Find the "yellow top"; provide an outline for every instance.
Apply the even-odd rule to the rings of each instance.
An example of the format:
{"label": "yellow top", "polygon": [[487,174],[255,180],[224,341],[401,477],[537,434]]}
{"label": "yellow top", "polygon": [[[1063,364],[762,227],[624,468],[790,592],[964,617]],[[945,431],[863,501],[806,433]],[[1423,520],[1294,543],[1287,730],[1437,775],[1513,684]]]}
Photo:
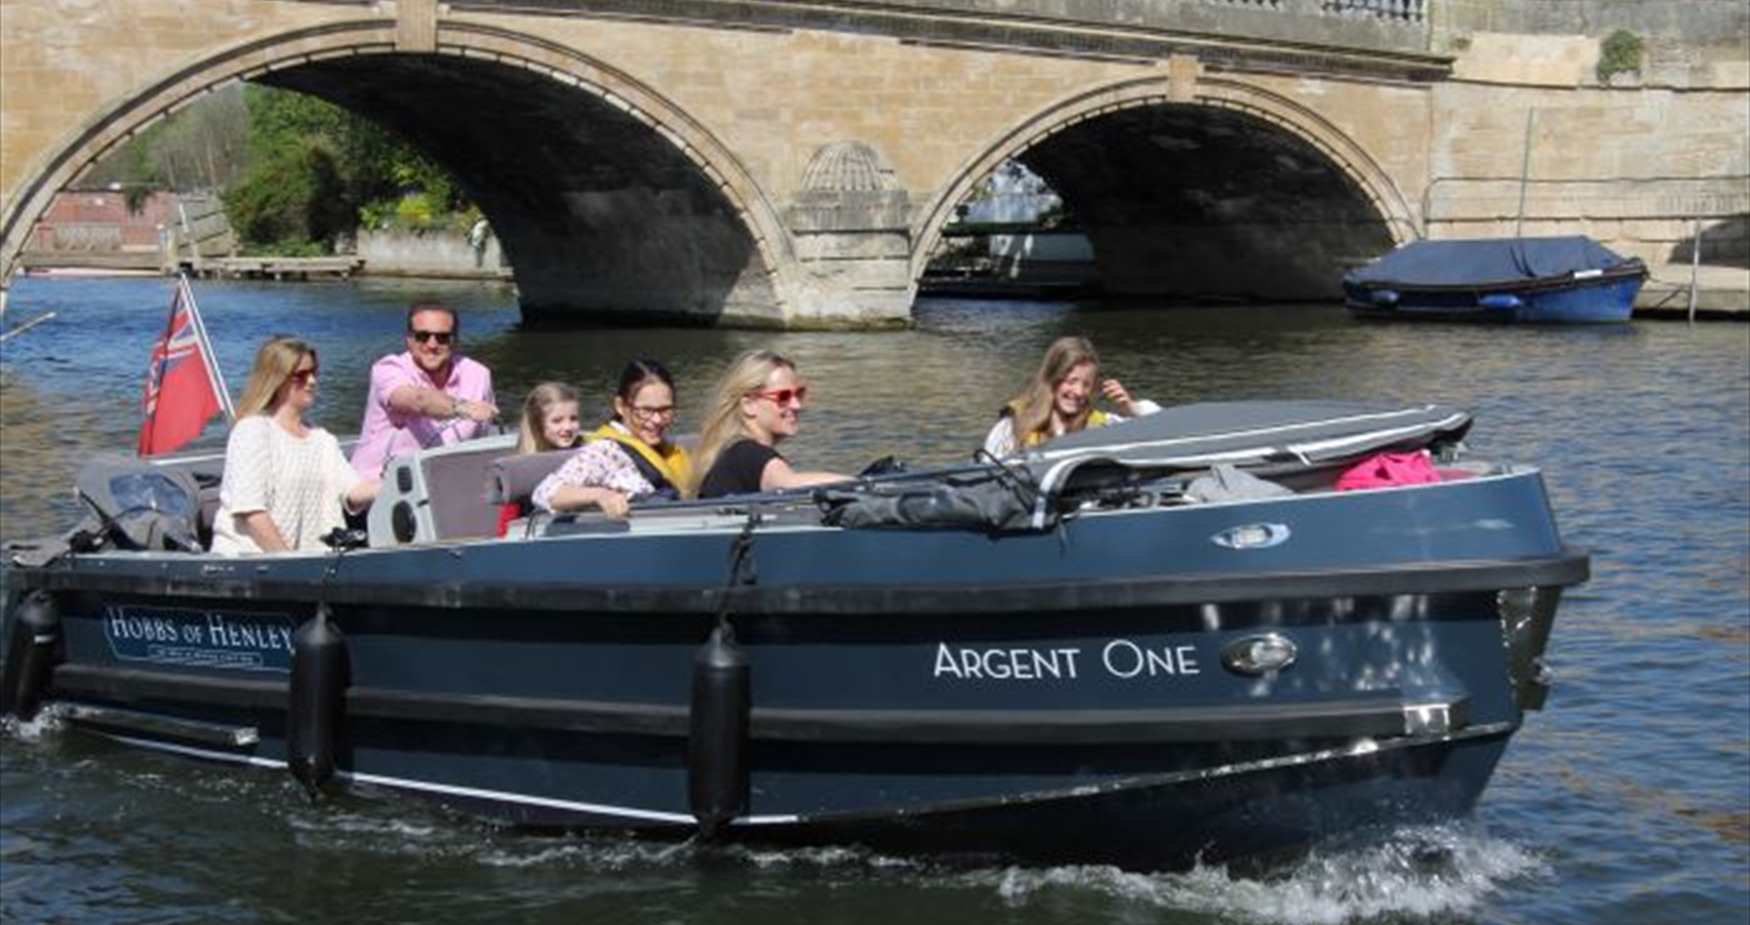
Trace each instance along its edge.
{"label": "yellow top", "polygon": [[[1054,437],[1048,430],[1041,430],[1022,435],[1017,434],[1020,445],[1027,447],[1036,446]],[[1088,428],[1105,426],[1111,422],[1111,415],[1096,409],[1091,410],[1085,426]],[[1011,423],[1017,418],[1011,405]]]}
{"label": "yellow top", "polygon": [[688,483],[692,463],[685,450],[672,443],[665,444],[660,448],[653,448],[616,422],[610,421],[586,435],[587,440],[608,439],[613,440],[633,450],[666,478],[672,488],[681,492]]}

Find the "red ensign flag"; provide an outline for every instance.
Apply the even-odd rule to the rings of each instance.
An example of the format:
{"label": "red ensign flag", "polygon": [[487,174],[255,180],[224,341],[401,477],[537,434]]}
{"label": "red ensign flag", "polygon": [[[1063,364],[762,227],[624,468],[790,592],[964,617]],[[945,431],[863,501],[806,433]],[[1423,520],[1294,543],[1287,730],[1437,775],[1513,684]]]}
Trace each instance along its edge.
{"label": "red ensign flag", "polygon": [[203,340],[199,335],[195,306],[186,282],[180,282],[172,301],[168,327],[154,347],[143,398],[143,424],[139,435],[138,455],[145,457],[173,452],[198,436],[211,418],[222,410]]}

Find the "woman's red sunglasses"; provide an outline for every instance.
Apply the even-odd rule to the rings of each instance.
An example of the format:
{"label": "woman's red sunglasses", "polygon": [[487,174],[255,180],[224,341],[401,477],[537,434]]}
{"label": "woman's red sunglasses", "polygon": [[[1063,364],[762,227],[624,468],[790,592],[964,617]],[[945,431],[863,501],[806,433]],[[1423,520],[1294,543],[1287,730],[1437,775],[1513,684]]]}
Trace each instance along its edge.
{"label": "woman's red sunglasses", "polygon": [[756,391],[748,393],[750,396],[768,399],[780,406],[788,405],[793,398],[799,405],[805,403],[808,389],[806,385],[797,387],[766,391]]}

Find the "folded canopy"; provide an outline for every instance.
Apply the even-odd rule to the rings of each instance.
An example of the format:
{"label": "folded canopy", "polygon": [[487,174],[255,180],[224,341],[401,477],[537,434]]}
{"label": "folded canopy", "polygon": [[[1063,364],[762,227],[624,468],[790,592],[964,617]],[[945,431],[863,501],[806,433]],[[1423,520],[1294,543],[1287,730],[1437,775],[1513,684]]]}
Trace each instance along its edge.
{"label": "folded canopy", "polygon": [[1461,440],[1473,421],[1468,412],[1448,406],[1329,401],[1238,401],[1182,405],[1116,425],[1086,430],[1051,441],[1028,453],[1023,460],[1047,495],[1060,489],[1074,470],[1090,462],[1114,463],[1127,467],[1190,469],[1225,463],[1240,465],[1293,461],[1308,465],[1354,457],[1367,452],[1425,446]]}
{"label": "folded canopy", "polygon": [[1344,284],[1374,286],[1460,286],[1498,284],[1566,276],[1577,271],[1606,270],[1631,262],[1586,236],[1417,241],[1405,245],[1345,275]]}

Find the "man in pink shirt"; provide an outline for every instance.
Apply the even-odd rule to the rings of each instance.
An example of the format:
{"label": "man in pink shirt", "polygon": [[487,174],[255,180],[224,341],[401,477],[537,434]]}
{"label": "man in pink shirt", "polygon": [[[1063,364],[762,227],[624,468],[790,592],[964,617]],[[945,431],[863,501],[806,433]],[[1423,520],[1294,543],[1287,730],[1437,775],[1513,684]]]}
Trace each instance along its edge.
{"label": "man in pink shirt", "polygon": [[374,364],[360,436],[350,462],[362,477],[379,479],[388,460],[419,449],[471,439],[483,434],[487,423],[498,415],[489,371],[483,364],[459,355],[459,319],[453,308],[430,302],[412,305],[407,314],[406,352],[382,357]]}

